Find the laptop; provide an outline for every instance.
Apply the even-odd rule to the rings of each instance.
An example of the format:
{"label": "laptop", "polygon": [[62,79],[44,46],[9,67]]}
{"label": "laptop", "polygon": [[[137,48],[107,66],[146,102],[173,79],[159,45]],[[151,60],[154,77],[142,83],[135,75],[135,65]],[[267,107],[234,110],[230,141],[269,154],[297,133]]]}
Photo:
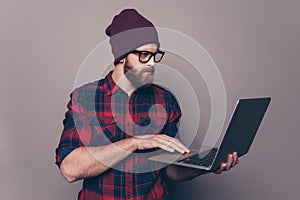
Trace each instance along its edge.
{"label": "laptop", "polygon": [[254,139],[258,129],[261,123],[271,100],[271,97],[265,97],[261,98],[242,99],[238,100],[226,131],[219,148],[213,147],[202,146],[196,151],[192,151],[188,154],[172,153],[164,153],[147,158],[152,161],[172,164],[205,170],[210,171],[214,171],[219,169],[221,162],[226,162],[229,153],[236,151],[239,158],[246,154],[247,154]]}

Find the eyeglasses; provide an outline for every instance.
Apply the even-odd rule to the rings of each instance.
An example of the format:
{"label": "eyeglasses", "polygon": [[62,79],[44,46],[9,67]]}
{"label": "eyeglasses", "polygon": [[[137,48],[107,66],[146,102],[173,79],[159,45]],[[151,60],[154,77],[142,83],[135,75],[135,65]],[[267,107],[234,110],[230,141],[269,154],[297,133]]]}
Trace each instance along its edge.
{"label": "eyeglasses", "polygon": [[154,58],[154,62],[157,63],[161,61],[165,53],[165,52],[159,50],[154,53],[149,51],[144,51],[134,50],[128,53],[132,53],[140,55],[139,56],[139,61],[142,63],[147,63],[153,56]]}

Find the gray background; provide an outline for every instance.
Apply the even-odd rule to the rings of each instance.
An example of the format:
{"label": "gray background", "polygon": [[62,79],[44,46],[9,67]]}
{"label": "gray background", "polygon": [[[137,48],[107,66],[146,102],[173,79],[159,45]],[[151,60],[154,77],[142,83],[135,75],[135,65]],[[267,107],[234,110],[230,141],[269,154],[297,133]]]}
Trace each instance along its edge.
{"label": "gray background", "polygon": [[135,7],[158,26],[177,30],[190,36],[204,46],[218,66],[225,82],[229,110],[233,109],[233,102],[240,97],[263,96],[272,96],[272,102],[249,154],[242,159],[238,167],[220,175],[208,174],[186,183],[169,185],[174,199],[285,199],[299,199],[299,168],[298,141],[300,137],[298,133],[299,119],[299,96],[300,30],[300,1],[261,0],[245,1],[175,1],[171,0],[159,1],[85,1],[71,0],[67,1],[15,0],[0,0],[0,64],[1,68],[0,79],[1,96],[0,101],[0,131],[1,135],[0,146],[1,163],[0,168],[1,178],[0,187],[1,199],[75,199],[81,186],[81,182],[69,184],[63,179],[54,163],[54,150],[57,145],[62,128],[62,121],[69,95],[72,89],[76,73],[85,56],[100,42],[106,39],[104,31],[114,15],[126,7]]}

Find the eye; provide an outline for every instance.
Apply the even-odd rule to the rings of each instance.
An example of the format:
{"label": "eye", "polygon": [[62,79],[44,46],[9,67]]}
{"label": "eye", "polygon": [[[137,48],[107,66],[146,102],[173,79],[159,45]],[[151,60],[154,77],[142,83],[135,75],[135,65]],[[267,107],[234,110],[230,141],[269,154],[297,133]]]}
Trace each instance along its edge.
{"label": "eye", "polygon": [[150,54],[152,53],[148,52],[144,51],[146,52],[141,52],[140,56],[141,54],[141,58],[147,58],[152,55]]}

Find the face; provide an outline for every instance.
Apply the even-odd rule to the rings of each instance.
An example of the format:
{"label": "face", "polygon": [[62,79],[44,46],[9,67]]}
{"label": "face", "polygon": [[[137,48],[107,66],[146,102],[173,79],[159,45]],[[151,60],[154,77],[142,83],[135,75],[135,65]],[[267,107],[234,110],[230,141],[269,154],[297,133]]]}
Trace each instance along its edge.
{"label": "face", "polygon": [[[143,85],[148,84],[153,82],[154,78],[154,70],[155,72],[154,66],[155,64],[153,56],[147,63],[141,63],[139,60],[139,56],[138,54],[130,53],[125,59],[124,71],[125,75],[132,85],[137,88]],[[135,50],[142,51],[149,51],[155,53],[158,49],[156,44],[152,43],[151,44],[147,44],[140,47]]]}

